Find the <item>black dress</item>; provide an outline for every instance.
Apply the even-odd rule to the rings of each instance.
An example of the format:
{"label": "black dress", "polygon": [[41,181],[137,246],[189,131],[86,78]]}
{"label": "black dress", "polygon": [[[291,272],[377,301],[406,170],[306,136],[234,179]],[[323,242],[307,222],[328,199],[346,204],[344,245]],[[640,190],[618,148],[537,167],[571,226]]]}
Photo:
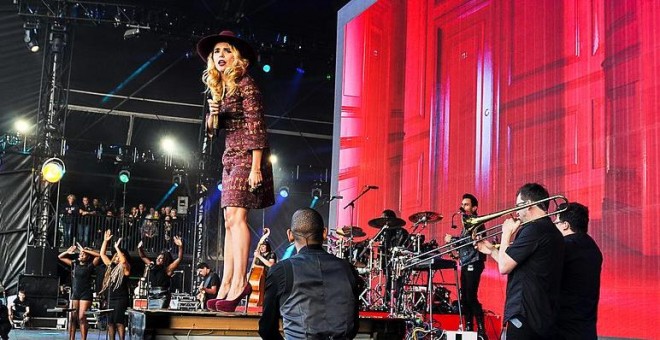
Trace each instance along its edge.
{"label": "black dress", "polygon": [[[129,279],[128,276],[122,276],[122,282],[115,290],[115,283],[111,281],[109,289],[109,308],[113,311],[109,313],[108,323],[117,324],[126,324],[126,316],[125,314],[129,304],[129,292],[128,283]],[[112,270],[117,266],[114,264],[107,268],[107,270]]]}
{"label": "black dress", "polygon": [[80,300],[91,301],[93,300],[92,279],[92,275],[94,272],[95,268],[92,262],[81,263],[80,261],[76,260],[72,263],[73,269],[72,287],[71,300]]}

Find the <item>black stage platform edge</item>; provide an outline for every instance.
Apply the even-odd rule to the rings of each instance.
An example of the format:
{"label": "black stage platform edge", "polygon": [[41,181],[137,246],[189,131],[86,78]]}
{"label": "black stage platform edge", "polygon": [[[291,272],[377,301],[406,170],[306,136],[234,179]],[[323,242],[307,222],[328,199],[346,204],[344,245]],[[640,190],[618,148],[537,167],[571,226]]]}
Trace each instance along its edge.
{"label": "black stage platform edge", "polygon": [[[198,337],[205,336],[216,338],[223,336],[235,338],[240,337],[258,337],[258,322],[261,314],[253,314],[195,311],[153,310],[128,310],[130,340],[136,340],[162,338],[166,336],[194,336]],[[381,318],[361,318],[360,323],[359,334],[368,334],[371,339],[384,340],[402,339],[405,333],[405,320],[401,319]]]}

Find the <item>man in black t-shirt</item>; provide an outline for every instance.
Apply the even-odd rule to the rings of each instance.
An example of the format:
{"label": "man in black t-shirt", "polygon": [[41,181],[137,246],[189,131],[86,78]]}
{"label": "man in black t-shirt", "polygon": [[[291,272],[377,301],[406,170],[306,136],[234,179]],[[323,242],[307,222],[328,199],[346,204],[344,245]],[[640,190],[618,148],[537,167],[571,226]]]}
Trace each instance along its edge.
{"label": "man in black t-shirt", "polygon": [[17,298],[13,302],[9,303],[8,307],[9,313],[9,319],[10,323],[15,325],[21,328],[25,328],[29,325],[30,317],[30,306],[27,300],[26,293],[24,289],[19,290]]}
{"label": "man in black t-shirt", "polygon": [[[549,201],[516,210],[518,219],[507,219],[502,226],[501,244],[499,250],[489,240],[480,240],[476,246],[479,251],[492,257],[497,262],[500,273],[508,275],[504,319],[506,323],[506,336],[508,340],[525,339],[553,339],[553,329],[559,308],[559,293],[562,271],[562,261],[564,254],[564,242],[561,234],[547,215]],[[527,183],[517,191],[516,207],[548,198],[549,194],[543,186],[535,183]],[[511,241],[515,234],[515,240]]]}
{"label": "man in black t-shirt", "polygon": [[[473,319],[476,319],[478,333],[481,340],[487,340],[483,311],[482,306],[478,299],[478,292],[481,275],[485,267],[486,256],[470,246],[464,246],[458,249],[458,256],[461,268],[461,276],[460,281],[462,306],[466,322],[466,330],[470,331],[474,330],[473,323]],[[469,193],[462,195],[461,206],[461,210],[464,218],[477,216],[478,202],[477,198]],[[449,243],[454,242],[457,246],[461,246],[466,243],[471,241],[472,232],[466,228],[463,228],[461,234],[457,237],[446,233],[444,242]]]}
{"label": "man in black t-shirt", "polygon": [[[207,263],[203,262],[197,265],[197,274],[202,278],[202,282],[199,288],[197,297],[201,302],[203,308],[205,308],[208,301],[215,299],[218,293],[218,289],[220,284],[220,279],[218,275],[214,271],[213,273]],[[213,303],[213,308],[215,308],[215,303]]]}
{"label": "man in black t-shirt", "polygon": [[597,332],[596,328],[600,286],[600,279],[603,259],[602,254],[598,246],[588,234],[589,212],[587,206],[572,202],[560,205],[560,209],[566,208],[565,212],[560,213],[555,220],[555,224],[564,237],[565,249],[564,263],[559,302],[560,310],[556,324],[556,339],[578,339],[593,340],[597,339]]}
{"label": "man in black t-shirt", "polygon": [[88,197],[82,197],[82,204],[79,209],[79,212],[82,217],[78,226],[77,241],[84,246],[90,246],[91,226],[93,222],[92,218],[96,213],[93,206],[90,203]]}

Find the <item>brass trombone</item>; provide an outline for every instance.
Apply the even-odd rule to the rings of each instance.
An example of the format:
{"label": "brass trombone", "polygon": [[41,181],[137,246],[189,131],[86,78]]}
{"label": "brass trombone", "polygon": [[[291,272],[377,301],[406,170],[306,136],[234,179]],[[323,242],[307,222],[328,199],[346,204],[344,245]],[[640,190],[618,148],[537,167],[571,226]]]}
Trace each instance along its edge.
{"label": "brass trombone", "polygon": [[434,259],[467,246],[472,246],[476,242],[502,234],[503,223],[483,230],[478,230],[481,225],[492,220],[519,210],[524,209],[540,204],[548,202],[553,202],[557,208],[554,212],[549,212],[536,219],[521,223],[522,226],[541,218],[553,216],[566,211],[567,207],[560,209],[558,207],[562,204],[569,203],[565,196],[560,195],[556,195],[547,198],[515,206],[515,207],[482,216],[468,218],[464,219],[464,226],[471,235],[464,237],[415,256],[408,260],[409,262],[401,269],[405,269],[428,263]]}

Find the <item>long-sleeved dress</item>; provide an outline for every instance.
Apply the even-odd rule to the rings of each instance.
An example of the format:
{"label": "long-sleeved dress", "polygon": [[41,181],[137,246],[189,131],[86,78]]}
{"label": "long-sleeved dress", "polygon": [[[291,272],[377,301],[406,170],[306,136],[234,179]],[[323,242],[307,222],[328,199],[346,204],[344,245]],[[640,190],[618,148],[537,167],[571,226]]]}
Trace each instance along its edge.
{"label": "long-sleeved dress", "polygon": [[[273,173],[269,158],[270,154],[261,93],[254,80],[247,74],[237,80],[238,88],[234,94],[225,97],[220,104],[220,128],[226,129],[225,142],[225,149],[222,159],[223,168],[222,175],[222,190],[221,207],[242,207],[250,209],[261,209],[274,204],[274,194]],[[261,161],[262,185],[253,191],[249,190],[248,178],[251,170],[252,160],[252,150],[261,149],[263,153]]]}

